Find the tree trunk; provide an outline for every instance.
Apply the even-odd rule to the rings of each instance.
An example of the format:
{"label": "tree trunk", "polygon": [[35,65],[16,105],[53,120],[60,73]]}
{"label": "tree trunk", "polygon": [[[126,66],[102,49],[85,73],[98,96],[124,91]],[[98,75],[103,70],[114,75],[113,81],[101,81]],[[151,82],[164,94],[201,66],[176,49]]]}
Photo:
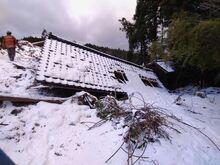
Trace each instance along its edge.
{"label": "tree trunk", "polygon": [[205,75],[204,71],[201,71],[201,78],[200,82],[201,80],[200,87],[203,88],[205,84],[204,79]]}

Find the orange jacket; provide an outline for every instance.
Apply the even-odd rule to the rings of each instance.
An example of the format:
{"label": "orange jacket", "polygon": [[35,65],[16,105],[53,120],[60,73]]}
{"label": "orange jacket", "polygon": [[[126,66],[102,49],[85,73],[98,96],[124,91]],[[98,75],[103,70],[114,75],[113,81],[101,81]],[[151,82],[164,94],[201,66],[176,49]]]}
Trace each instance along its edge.
{"label": "orange jacket", "polygon": [[5,48],[15,48],[17,43],[17,42],[14,36],[8,35],[4,37],[3,39],[3,43],[2,44],[4,45],[1,45]]}

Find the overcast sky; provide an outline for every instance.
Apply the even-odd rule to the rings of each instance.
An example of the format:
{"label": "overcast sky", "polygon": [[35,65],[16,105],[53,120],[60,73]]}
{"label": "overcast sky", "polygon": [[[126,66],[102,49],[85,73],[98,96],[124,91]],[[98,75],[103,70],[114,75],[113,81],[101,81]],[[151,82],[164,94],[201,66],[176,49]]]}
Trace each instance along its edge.
{"label": "overcast sky", "polygon": [[125,17],[131,20],[132,17],[135,11],[136,4],[136,0],[62,0],[0,0],[0,35],[4,35],[8,30],[12,32],[15,37],[20,38],[24,36],[40,36],[44,28],[65,39],[72,40],[82,44],[87,43],[93,43],[102,46],[106,46],[114,48],[118,48],[127,49],[128,47],[127,39],[125,37],[125,33],[119,30],[120,26],[118,19]]}

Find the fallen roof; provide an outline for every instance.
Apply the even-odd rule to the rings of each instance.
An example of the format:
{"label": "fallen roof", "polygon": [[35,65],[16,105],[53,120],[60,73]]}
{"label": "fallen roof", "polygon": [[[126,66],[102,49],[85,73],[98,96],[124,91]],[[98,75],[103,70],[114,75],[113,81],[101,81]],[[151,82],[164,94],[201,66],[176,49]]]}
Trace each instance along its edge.
{"label": "fallen roof", "polygon": [[[125,93],[122,89],[115,73],[116,72],[122,73],[122,77],[127,75],[124,74],[127,71],[134,72],[141,76],[146,76],[146,72],[151,72],[151,70],[142,67],[138,65],[116,57],[109,55],[87,47],[74,43],[67,41],[52,35],[50,35],[45,41],[42,54],[37,73],[36,80],[43,83],[48,83],[54,85],[58,87],[84,90],[88,91],[91,90],[99,92],[112,92]],[[153,75],[149,78],[155,78]]]}
{"label": "fallen roof", "polygon": [[172,66],[172,62],[171,61],[165,62],[161,60],[157,61],[156,60],[156,64],[158,64],[161,68],[167,72],[174,72],[175,71]]}

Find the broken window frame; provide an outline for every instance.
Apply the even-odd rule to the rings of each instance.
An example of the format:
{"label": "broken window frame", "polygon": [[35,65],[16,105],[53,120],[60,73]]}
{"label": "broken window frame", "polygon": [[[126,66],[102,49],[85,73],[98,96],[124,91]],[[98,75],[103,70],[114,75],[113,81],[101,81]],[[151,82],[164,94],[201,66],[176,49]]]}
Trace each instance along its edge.
{"label": "broken window frame", "polygon": [[116,70],[112,73],[114,73],[114,77],[117,81],[118,80],[119,83],[124,83],[125,85],[127,80],[128,81],[127,77],[124,71],[122,70]]}
{"label": "broken window frame", "polygon": [[142,81],[146,86],[155,87],[161,88],[161,87],[156,79],[150,78],[140,75],[139,76]]}

